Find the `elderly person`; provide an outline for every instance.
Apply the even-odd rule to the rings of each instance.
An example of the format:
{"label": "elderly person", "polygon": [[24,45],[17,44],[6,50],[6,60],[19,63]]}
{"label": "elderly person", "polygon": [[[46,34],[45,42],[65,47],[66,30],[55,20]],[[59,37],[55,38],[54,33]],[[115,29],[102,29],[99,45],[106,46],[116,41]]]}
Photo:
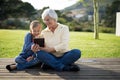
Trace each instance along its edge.
{"label": "elderly person", "polygon": [[81,51],[78,49],[74,49],[70,50],[68,49],[69,39],[69,31],[68,26],[61,24],[57,22],[58,17],[55,11],[51,9],[46,9],[42,14],[42,18],[44,23],[47,25],[46,30],[45,28],[42,32],[42,34],[45,39],[45,47],[39,47],[40,51],[37,51],[39,49],[35,46],[33,46],[32,49],[34,51],[36,51],[37,55],[38,59],[45,64],[50,66],[54,69],[58,71],[78,71],[81,69],[76,65],[73,63],[78,60],[81,56]]}

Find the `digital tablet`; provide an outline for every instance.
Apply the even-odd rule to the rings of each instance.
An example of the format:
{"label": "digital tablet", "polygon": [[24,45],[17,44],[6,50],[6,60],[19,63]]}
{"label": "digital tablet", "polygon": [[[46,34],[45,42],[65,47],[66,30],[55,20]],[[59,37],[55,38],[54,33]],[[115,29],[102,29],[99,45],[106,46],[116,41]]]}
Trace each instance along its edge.
{"label": "digital tablet", "polygon": [[34,38],[34,43],[39,45],[40,47],[44,47],[45,42],[44,39],[45,38]]}

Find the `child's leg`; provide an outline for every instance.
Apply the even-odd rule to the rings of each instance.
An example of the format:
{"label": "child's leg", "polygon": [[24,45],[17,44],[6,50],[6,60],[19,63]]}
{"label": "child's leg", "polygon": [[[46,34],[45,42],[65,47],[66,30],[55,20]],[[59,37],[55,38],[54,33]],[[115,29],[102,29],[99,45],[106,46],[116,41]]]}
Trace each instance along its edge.
{"label": "child's leg", "polygon": [[26,62],[26,58],[25,60],[22,56],[19,56],[15,58],[15,62],[17,63],[21,63],[22,64]]}
{"label": "child's leg", "polygon": [[6,70],[7,69],[10,71],[17,69],[18,70],[22,70],[30,67],[35,66],[39,64],[40,67],[42,63],[36,58],[32,59],[34,60],[29,61],[29,62],[24,59],[23,57],[19,56],[14,60],[18,63],[16,64],[11,64],[6,66]]}
{"label": "child's leg", "polygon": [[20,55],[15,58],[15,62],[17,63],[21,63],[21,64],[26,62],[26,59],[34,54],[31,50],[30,50],[26,52],[22,52],[21,55]]}
{"label": "child's leg", "polygon": [[[26,61],[22,56],[18,56],[15,58],[15,62],[18,63],[24,64]],[[17,66],[16,64],[8,64],[10,65],[6,65],[6,69],[10,71],[14,70],[18,67]]]}
{"label": "child's leg", "polygon": [[41,64],[39,60],[36,58],[34,58],[34,59],[28,62],[27,61],[24,63],[17,63],[17,70],[22,70],[28,68],[37,64]]}

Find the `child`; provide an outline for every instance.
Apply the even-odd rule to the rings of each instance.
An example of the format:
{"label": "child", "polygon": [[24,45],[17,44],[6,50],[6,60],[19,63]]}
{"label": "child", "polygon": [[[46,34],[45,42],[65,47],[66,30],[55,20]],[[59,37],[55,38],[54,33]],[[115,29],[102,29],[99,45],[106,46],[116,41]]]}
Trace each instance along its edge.
{"label": "child", "polygon": [[[36,58],[36,54],[34,53],[37,51],[32,51],[31,48],[33,45],[40,46],[36,44],[34,44],[33,40],[34,38],[39,36],[42,29],[42,27],[39,21],[35,20],[31,22],[30,25],[30,32],[28,33],[27,34],[25,37],[23,49],[21,53],[20,52],[19,57],[18,55],[15,59],[15,62],[18,64],[14,64],[8,65],[7,64],[6,69],[10,71],[17,69],[18,70],[22,70],[28,68],[37,64],[41,65],[39,64],[41,64],[39,60]],[[37,50],[39,50],[38,48]]]}

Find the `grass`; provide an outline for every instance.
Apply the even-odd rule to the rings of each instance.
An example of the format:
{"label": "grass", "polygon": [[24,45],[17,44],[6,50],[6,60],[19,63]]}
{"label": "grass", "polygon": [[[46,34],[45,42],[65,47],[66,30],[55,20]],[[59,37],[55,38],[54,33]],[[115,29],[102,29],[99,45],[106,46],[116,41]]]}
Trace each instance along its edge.
{"label": "grass", "polygon": [[[100,39],[96,40],[93,37],[93,33],[89,32],[70,32],[70,41],[69,45],[70,49],[72,49],[76,48],[81,50],[82,52],[82,58],[115,58],[119,57],[120,59],[120,37],[115,36],[115,34],[101,33],[99,33],[99,35]],[[22,47],[24,39],[25,34],[29,31],[26,30],[0,30],[0,58],[13,58],[17,56],[19,54],[22,49]]]}

